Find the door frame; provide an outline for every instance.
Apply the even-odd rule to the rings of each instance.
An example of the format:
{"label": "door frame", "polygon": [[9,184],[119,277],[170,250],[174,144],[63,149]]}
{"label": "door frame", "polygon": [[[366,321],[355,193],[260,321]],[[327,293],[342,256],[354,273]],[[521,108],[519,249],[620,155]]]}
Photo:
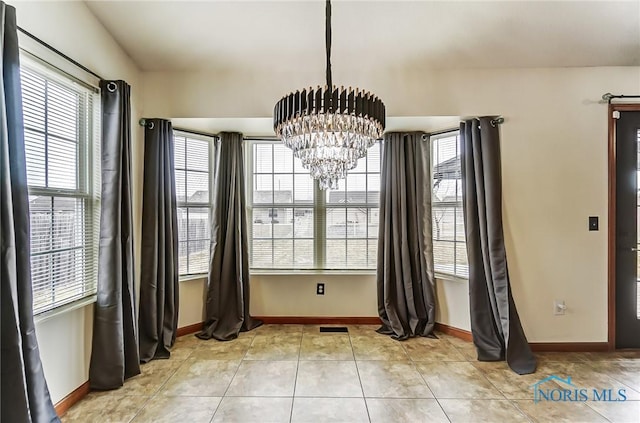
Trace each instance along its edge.
{"label": "door frame", "polygon": [[616,200],[616,169],[617,165],[616,152],[616,139],[615,135],[616,124],[616,120],[613,116],[613,112],[618,111],[636,111],[640,112],[640,103],[635,104],[609,104],[608,109],[608,338],[607,342],[609,351],[615,351],[616,309]]}

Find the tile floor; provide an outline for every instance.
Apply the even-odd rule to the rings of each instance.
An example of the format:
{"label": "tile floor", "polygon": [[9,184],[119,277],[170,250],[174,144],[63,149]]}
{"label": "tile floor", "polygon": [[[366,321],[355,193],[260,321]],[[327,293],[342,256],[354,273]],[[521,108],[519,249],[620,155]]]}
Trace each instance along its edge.
{"label": "tile floor", "polygon": [[[349,326],[349,333],[319,333],[319,326],[283,325],[265,325],[230,342],[202,341],[191,335],[179,338],[169,360],[158,360],[142,366],[142,374],[129,380],[117,391],[91,393],[63,416],[63,422],[261,422],[492,422],[640,422],[640,353],[540,353],[537,374],[518,376],[504,364],[476,362],[472,344],[444,334],[438,334],[439,339],[419,338],[398,342],[377,333],[374,326]],[[534,402],[531,384],[551,374],[573,378],[575,385],[592,388],[625,388],[628,400],[624,402]]]}

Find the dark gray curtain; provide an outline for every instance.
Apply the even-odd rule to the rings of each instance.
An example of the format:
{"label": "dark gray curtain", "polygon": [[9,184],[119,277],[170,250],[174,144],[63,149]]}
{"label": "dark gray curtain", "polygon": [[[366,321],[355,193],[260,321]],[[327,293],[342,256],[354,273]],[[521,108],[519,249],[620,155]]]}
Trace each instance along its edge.
{"label": "dark gray curtain", "polygon": [[30,257],[30,223],[24,137],[19,56],[15,8],[0,1],[0,23],[1,27],[0,46],[2,57],[2,83],[0,87],[0,153],[1,191],[0,198],[1,220],[1,361],[0,367],[1,387],[0,421],[5,422],[19,423],[38,422],[59,422],[50,397],[40,358],[33,319],[32,288]]}
{"label": "dark gray curtain", "polygon": [[94,323],[89,378],[91,388],[102,390],[120,388],[126,379],[140,373],[135,316],[134,267],[131,192],[131,132],[130,87],[125,81],[101,81],[102,119],[101,169],[102,174],[98,291],[94,315]]}
{"label": "dark gray curtain", "polygon": [[461,155],[465,227],[469,266],[469,275],[471,326],[473,338],[480,361],[497,361],[506,359],[510,367],[519,374],[533,373],[536,368],[536,361],[527,342],[511,293],[503,233],[502,216],[501,167],[499,128],[491,124],[491,116],[461,122],[460,130],[461,140]]}
{"label": "dark gray curtain", "polygon": [[391,335],[394,339],[402,340],[415,336],[432,336],[435,322],[435,289],[432,241],[430,156],[429,142],[422,139],[423,133],[387,133],[384,138],[380,205],[377,274],[378,309],[382,324],[379,333]]}
{"label": "dark gray curtain", "polygon": [[142,231],[140,305],[139,323],[140,333],[140,361],[147,362],[156,358],[168,358],[176,337],[178,314],[178,296],[179,292],[178,279],[178,235],[174,162],[174,151],[173,132],[171,122],[160,119],[147,119],[145,132]]}
{"label": "dark gray curtain", "polygon": [[247,222],[246,218],[243,151],[243,136],[238,133],[222,133],[217,142],[213,196],[214,204],[212,215],[212,253],[209,273],[206,306],[206,319],[204,329],[196,335],[202,339],[231,340],[237,338],[240,331],[247,331],[255,328],[263,323],[252,318],[249,313],[250,292],[247,238]]}

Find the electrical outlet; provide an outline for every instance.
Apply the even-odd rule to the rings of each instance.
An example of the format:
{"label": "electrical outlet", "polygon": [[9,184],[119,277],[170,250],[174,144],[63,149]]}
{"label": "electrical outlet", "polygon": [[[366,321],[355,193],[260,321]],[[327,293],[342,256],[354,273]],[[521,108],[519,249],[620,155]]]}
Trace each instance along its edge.
{"label": "electrical outlet", "polygon": [[564,315],[567,307],[564,301],[565,300],[555,300],[554,303],[554,315]]}
{"label": "electrical outlet", "polygon": [[317,283],[316,294],[319,295],[324,295],[325,293],[325,284],[323,283]]}

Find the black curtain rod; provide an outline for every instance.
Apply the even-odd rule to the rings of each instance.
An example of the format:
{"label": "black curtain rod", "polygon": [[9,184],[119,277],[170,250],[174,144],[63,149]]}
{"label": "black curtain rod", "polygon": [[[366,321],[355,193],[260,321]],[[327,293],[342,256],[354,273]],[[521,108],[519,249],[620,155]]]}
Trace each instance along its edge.
{"label": "black curtain rod", "polygon": [[57,49],[19,26],[16,28],[22,33],[35,41],[63,58],[77,67],[92,75],[101,80],[105,79],[96,73],[63,53]]}
{"label": "black curtain rod", "polygon": [[602,100],[611,103],[612,100],[615,99],[636,98],[640,98],[640,95],[615,95],[611,93],[606,93],[602,95]]}

